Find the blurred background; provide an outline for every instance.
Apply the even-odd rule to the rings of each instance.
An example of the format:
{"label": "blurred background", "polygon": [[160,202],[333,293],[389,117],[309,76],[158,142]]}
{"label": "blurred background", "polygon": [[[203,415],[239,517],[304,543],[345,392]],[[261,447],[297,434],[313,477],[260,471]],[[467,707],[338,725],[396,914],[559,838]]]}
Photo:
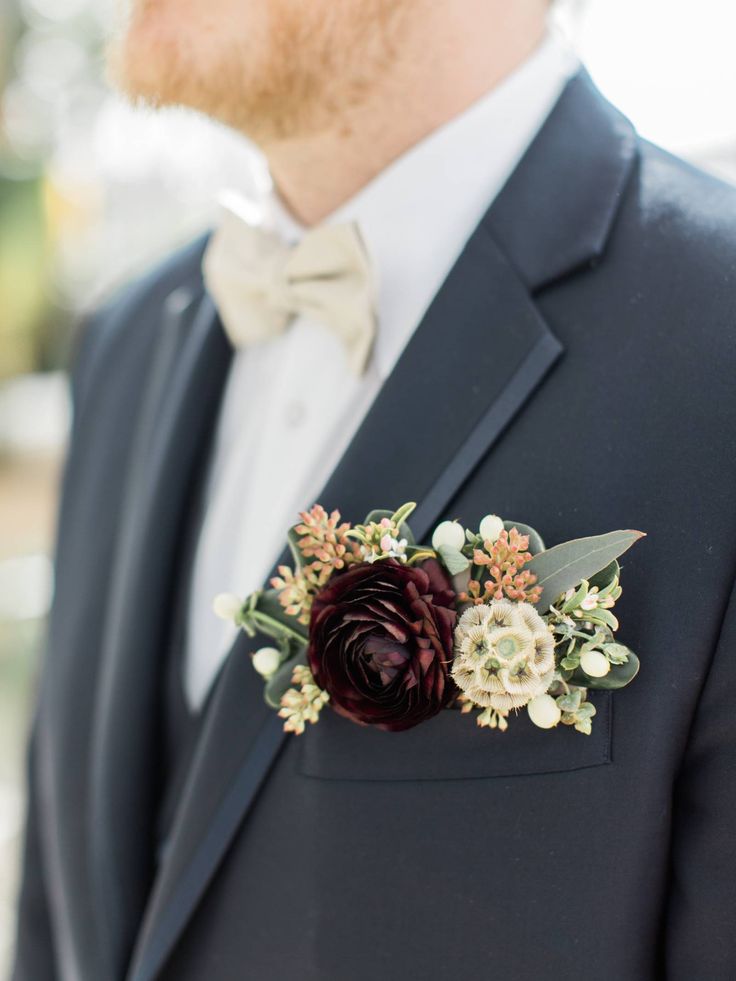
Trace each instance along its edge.
{"label": "blurred background", "polygon": [[[241,139],[191,114],[175,111],[156,115],[128,106],[106,88],[102,64],[105,38],[114,23],[116,0],[0,0],[0,976],[4,976],[11,951],[18,848],[23,812],[23,750],[45,617],[53,588],[51,562],[56,490],[69,416],[64,370],[80,315],[104,293],[207,225],[222,186],[246,189],[264,176],[262,161]],[[732,53],[736,29],[736,3],[725,0],[562,0],[556,16],[605,94],[631,117],[643,135],[726,179],[736,181],[736,60]]]}

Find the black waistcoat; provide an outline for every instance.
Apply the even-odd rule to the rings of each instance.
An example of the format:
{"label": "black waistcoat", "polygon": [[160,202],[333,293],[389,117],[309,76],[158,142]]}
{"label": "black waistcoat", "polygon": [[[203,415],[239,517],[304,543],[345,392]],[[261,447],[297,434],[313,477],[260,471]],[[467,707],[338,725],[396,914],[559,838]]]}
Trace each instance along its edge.
{"label": "black waistcoat", "polygon": [[191,601],[192,577],[197,545],[206,509],[205,491],[208,471],[209,442],[196,469],[197,474],[183,518],[171,599],[172,618],[161,668],[158,754],[160,762],[160,793],[152,831],[156,863],[162,858],[208,706],[209,696],[197,711],[188,705],[184,689],[184,678],[188,615]]}

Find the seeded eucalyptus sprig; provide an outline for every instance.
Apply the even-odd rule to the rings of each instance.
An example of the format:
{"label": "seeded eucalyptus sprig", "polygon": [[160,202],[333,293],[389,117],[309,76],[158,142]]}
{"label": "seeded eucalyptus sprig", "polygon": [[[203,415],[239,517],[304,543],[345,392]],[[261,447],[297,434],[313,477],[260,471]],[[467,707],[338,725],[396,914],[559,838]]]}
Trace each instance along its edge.
{"label": "seeded eucalyptus sprig", "polygon": [[625,686],[637,675],[639,663],[633,652],[615,640],[614,632],[619,628],[618,620],[611,611],[622,592],[619,582],[620,572],[619,563],[615,560],[589,580],[584,580],[575,588],[571,588],[554,602],[548,611],[547,619],[555,639],[557,663],[564,679],[587,687],[611,690]]}
{"label": "seeded eucalyptus sprig", "polygon": [[592,720],[596,713],[596,706],[587,700],[587,687],[571,685],[558,675],[553,682],[547,693],[555,700],[556,705],[560,712],[560,722],[564,725],[572,726],[577,731],[589,736],[592,731]]}

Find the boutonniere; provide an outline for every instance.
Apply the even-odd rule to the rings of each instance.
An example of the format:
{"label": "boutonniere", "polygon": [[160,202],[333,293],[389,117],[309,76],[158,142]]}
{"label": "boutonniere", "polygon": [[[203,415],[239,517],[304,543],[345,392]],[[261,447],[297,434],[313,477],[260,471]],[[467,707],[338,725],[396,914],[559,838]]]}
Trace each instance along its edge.
{"label": "boutonniere", "polygon": [[476,532],[450,520],[437,525],[429,545],[415,543],[408,522],[415,505],[410,503],[394,511],[375,511],[355,527],[318,505],[300,515],[301,521],[288,533],[294,567],[280,566],[270,588],[243,599],[223,593],[214,600],[214,611],[252,635],[262,634],[272,641],[252,655],[254,668],[265,679],[265,701],[280,713],[286,732],[303,733],[306,722],[316,723],[324,706],[357,723],[392,731],[407,730],[449,707],[476,714],[478,726],[506,731],[511,713],[525,709],[534,724],[546,730],[561,723],[589,735],[596,709],[587,698],[589,689],[617,690],[632,681],[640,667],[636,654],[615,639],[619,624],[612,610],[621,594],[619,557],[644,535],[627,530],[565,542],[547,550],[538,532],[528,525],[487,515]]}

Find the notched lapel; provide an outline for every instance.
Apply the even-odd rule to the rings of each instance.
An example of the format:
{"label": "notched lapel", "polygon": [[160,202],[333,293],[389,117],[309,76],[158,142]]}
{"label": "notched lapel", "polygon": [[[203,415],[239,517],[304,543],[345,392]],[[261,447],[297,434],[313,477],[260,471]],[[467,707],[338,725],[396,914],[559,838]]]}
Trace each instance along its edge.
{"label": "notched lapel", "polygon": [[422,536],[504,429],[562,351],[560,345],[542,319],[527,290],[483,224],[471,237],[319,499],[328,509],[337,508],[354,523],[375,507],[392,507],[413,499],[420,505],[411,522],[416,534]]}
{"label": "notched lapel", "polygon": [[[601,256],[634,155],[632,130],[595,90],[584,72],[572,80],[532,148],[465,248],[318,500],[328,508],[337,507],[351,521],[361,520],[368,510],[415,500],[420,504],[411,522],[416,535],[424,538],[437,518],[451,506],[452,499],[549,372],[563,350],[534,304],[533,291]],[[220,678],[175,825],[169,854],[156,884],[129,976],[132,981],[151,981],[158,974],[200,900],[284,742],[280,719],[264,707],[248,656],[248,642],[242,635],[236,642]],[[549,207],[560,206],[559,229],[549,226]]]}

